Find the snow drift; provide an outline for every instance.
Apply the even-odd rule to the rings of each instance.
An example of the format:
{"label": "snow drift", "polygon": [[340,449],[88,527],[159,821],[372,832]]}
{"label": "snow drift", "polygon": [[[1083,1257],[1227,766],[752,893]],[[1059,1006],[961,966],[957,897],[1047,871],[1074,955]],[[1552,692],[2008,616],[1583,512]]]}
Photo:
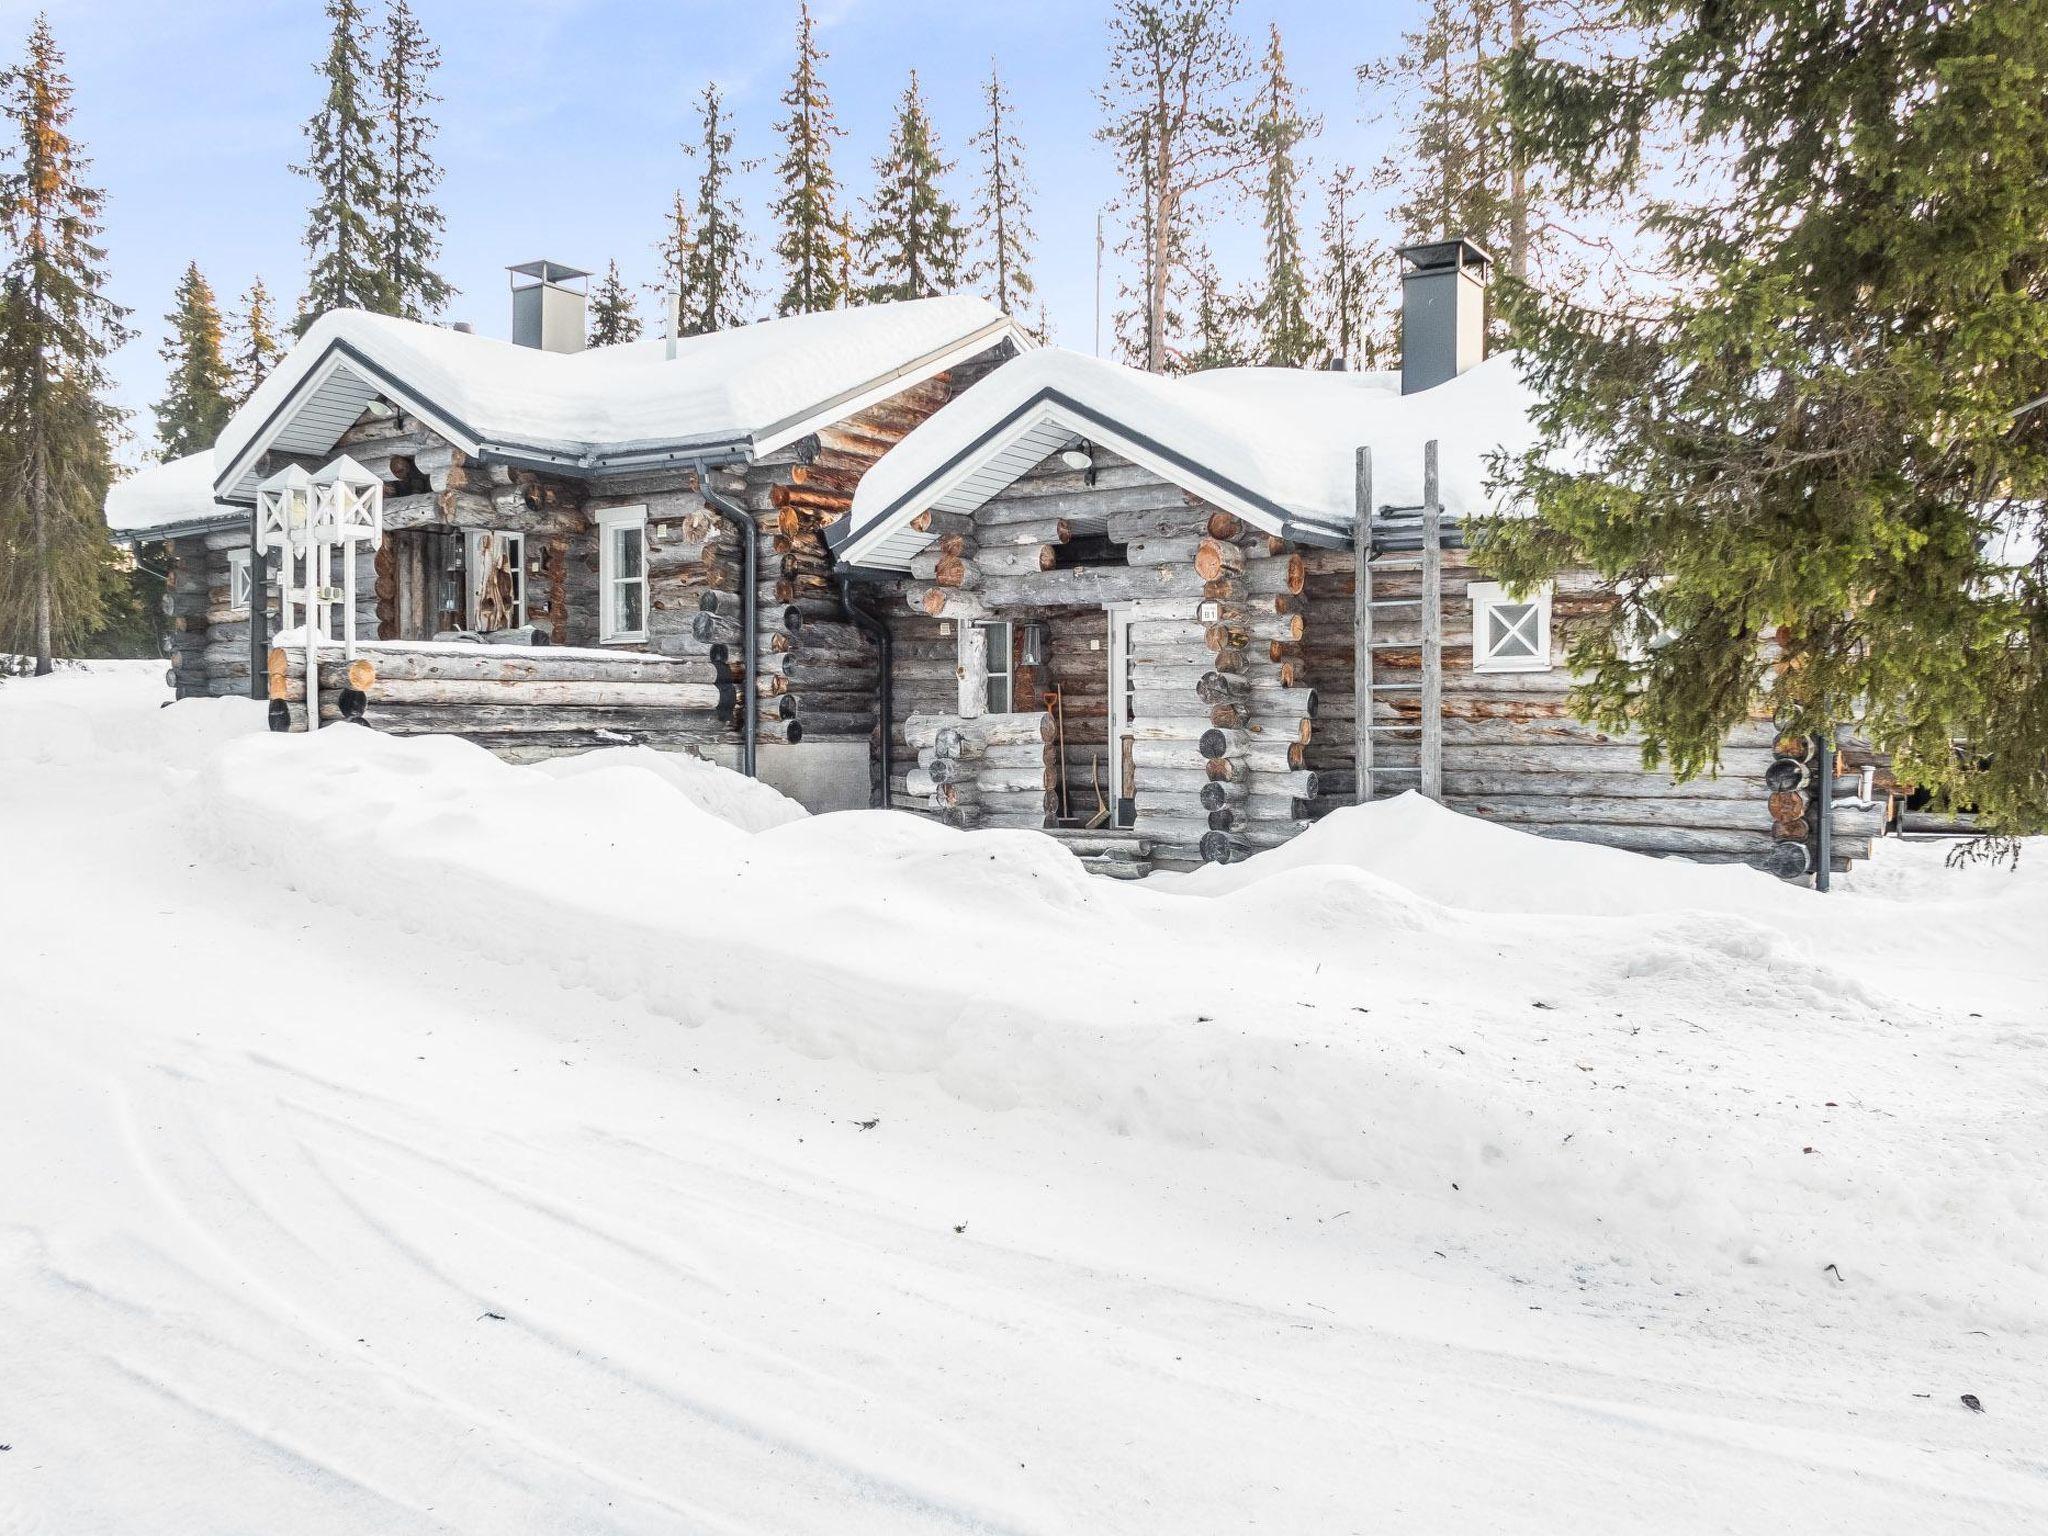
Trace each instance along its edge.
{"label": "snow drift", "polygon": [[[639,999],[688,1027],[747,1025],[803,1053],[931,1078],[965,1104],[1055,1112],[1118,1134],[1255,1155],[1417,1196],[1454,1184],[1474,1206],[1587,1236],[1626,1229],[1636,1241],[1733,1265],[1780,1257],[1802,1267],[1847,1262],[1909,1290],[1932,1284],[1943,1248],[1967,1230],[1998,1260],[1980,1278],[1987,1297],[2048,1275],[2033,1183],[1987,1174],[2010,1154],[1923,1124],[1903,1134],[1893,1109],[1907,1076],[1957,1052],[1911,1005],[1865,979],[1867,911],[1786,888],[1764,876],[1548,841],[1462,818],[1414,797],[1341,812],[1296,843],[1238,866],[1132,887],[1093,880],[1054,842],[1027,832],[965,834],[889,813],[788,816],[733,774],[652,754],[610,752],[543,770],[509,766],[463,741],[338,731],[228,741],[202,773],[203,846],[316,901],[442,935],[464,953],[548,966],[564,984]],[[1926,1247],[1899,1244],[1880,1217],[1906,1203],[1928,1211]]]}

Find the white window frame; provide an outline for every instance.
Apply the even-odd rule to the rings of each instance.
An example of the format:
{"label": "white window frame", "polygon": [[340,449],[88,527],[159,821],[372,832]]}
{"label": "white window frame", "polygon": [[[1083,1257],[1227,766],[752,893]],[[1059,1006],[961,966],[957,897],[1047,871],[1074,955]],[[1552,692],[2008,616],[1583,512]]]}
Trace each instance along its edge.
{"label": "white window frame", "polygon": [[[528,623],[524,533],[517,530],[468,530],[465,535],[465,575],[467,588],[465,626],[474,631],[480,624],[480,602],[484,572],[482,545],[486,537],[508,542],[513,549],[512,564],[515,578],[516,606],[515,626],[522,627]],[[643,541],[643,574],[645,550]]]}
{"label": "white window frame", "polygon": [[[1472,669],[1479,673],[1531,673],[1553,671],[1551,656],[1551,628],[1552,584],[1546,582],[1524,597],[1516,599],[1500,583],[1470,583],[1466,590],[1472,606]],[[1487,642],[1491,612],[1498,607],[1533,607],[1536,633],[1531,637],[1535,654],[1528,656],[1497,656]]]}
{"label": "white window frame", "polygon": [[[649,610],[647,518],[646,505],[602,509],[595,518],[599,539],[599,636],[601,644],[643,642],[647,639],[645,620]],[[634,580],[616,574],[615,533],[624,527],[638,531],[641,548],[640,575],[642,627],[636,630],[622,630],[617,623],[617,591],[622,582]]]}
{"label": "white window frame", "polygon": [[229,606],[230,611],[247,614],[250,610],[253,598],[252,568],[252,551],[244,549],[227,551]]}
{"label": "white window frame", "polygon": [[[1015,711],[1015,636],[1012,621],[980,621],[977,627],[983,630],[987,651],[984,676],[984,706],[987,713],[1010,713]],[[1000,709],[996,707],[995,696],[999,682],[1004,703]]]}

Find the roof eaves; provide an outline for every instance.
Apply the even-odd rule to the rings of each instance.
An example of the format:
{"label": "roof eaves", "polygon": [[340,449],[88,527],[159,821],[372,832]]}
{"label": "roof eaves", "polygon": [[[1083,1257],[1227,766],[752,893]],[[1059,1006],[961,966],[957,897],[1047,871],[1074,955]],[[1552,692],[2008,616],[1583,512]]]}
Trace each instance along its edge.
{"label": "roof eaves", "polygon": [[1348,548],[1351,536],[1344,526],[1294,511],[1210,469],[1192,456],[1123,424],[1050,384],[1034,392],[857,528],[846,522],[826,530],[834,552],[855,547],[876,533],[922,511],[934,488],[957,475],[962,467],[1020,425],[1055,408],[1103,436],[1119,439],[1168,479],[1190,491],[1231,506],[1281,536],[1324,547]]}

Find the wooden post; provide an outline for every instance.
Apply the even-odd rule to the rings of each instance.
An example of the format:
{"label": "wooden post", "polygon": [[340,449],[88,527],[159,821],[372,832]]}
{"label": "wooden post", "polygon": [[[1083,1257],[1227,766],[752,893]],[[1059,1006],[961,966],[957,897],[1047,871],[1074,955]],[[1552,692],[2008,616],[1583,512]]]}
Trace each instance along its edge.
{"label": "wooden post", "polygon": [[1371,448],[1363,445],[1356,450],[1354,496],[1354,751],[1355,803],[1363,804],[1370,800],[1373,761],[1371,725],[1373,719],[1371,694],[1373,629],[1371,570]]}
{"label": "wooden post", "polygon": [[958,714],[965,718],[977,718],[987,713],[987,628],[966,618],[958,621]]}
{"label": "wooden post", "polygon": [[1420,789],[1423,796],[1442,802],[1442,708],[1441,507],[1439,503],[1439,445],[1435,439],[1425,444],[1421,564],[1422,602],[1422,656]]}
{"label": "wooden post", "polygon": [[261,700],[268,695],[265,677],[269,644],[267,629],[267,559],[257,542],[258,508],[252,505],[249,520],[250,597],[249,608],[250,646],[250,696]]}

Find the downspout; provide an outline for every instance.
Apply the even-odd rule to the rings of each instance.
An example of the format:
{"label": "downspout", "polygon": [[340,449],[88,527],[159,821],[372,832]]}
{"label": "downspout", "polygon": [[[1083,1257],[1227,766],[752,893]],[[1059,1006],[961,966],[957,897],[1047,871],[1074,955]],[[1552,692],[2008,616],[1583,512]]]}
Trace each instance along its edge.
{"label": "downspout", "polygon": [[250,557],[250,590],[249,613],[250,637],[250,698],[260,702],[268,698],[267,560],[259,553],[257,537],[259,506],[252,504],[249,515]]}
{"label": "downspout", "polygon": [[852,579],[848,568],[834,560],[829,541],[821,528],[816,538],[833,564],[841,605],[850,622],[875,640],[879,654],[880,667],[878,687],[880,792],[880,806],[884,809],[893,808],[891,791],[893,698],[893,636],[886,623],[879,616],[857,604],[853,596]]}
{"label": "downspout", "polygon": [[705,459],[692,460],[700,494],[706,503],[739,525],[744,532],[741,607],[743,631],[744,677],[741,702],[744,712],[742,756],[742,772],[749,777],[757,777],[758,719],[758,636],[757,611],[758,525],[753,513],[714,490]]}

